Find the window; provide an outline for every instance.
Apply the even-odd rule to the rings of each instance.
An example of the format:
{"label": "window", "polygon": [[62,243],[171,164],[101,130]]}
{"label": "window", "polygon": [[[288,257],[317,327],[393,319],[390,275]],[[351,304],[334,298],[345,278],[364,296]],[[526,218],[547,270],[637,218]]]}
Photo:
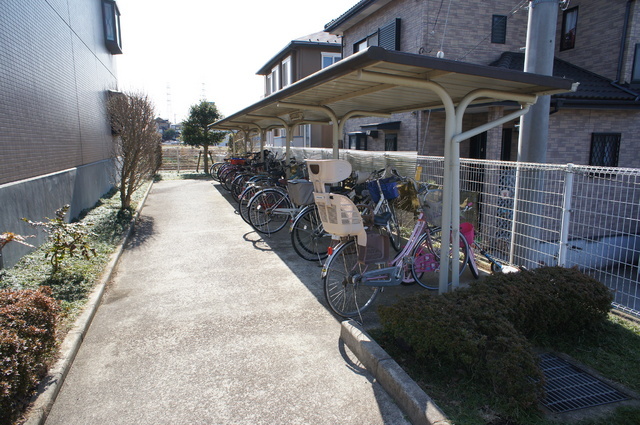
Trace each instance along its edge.
{"label": "window", "polygon": [[349,144],[348,148],[355,150],[367,150],[367,137],[365,133],[361,132],[356,132],[358,133],[353,133],[349,134]]}
{"label": "window", "polygon": [[291,56],[286,57],[282,62],[282,86],[283,88],[293,83],[293,72],[291,64]]}
{"label": "window", "polygon": [[396,132],[391,134],[385,134],[385,151],[397,151],[397,136]]}
{"label": "window", "polygon": [[491,43],[500,44],[506,44],[507,15],[493,15],[492,18]]}
{"label": "window", "polygon": [[277,65],[272,69],[271,76],[271,89],[270,93],[274,93],[280,89],[280,70],[278,65]]}
{"label": "window", "polygon": [[272,85],[272,81],[273,75],[271,74],[269,74],[265,76],[265,94],[267,95],[269,95],[273,92],[271,91]]}
{"label": "window", "polygon": [[632,72],[631,77],[631,83],[636,84],[640,84],[640,44],[636,44],[635,47],[635,52]]}
{"label": "window", "polygon": [[370,46],[379,46],[388,50],[400,50],[400,26],[401,20],[398,17],[384,27],[380,27],[377,31],[354,44],[353,49],[355,53],[365,49]]}
{"label": "window", "polygon": [[341,58],[341,54],[339,53],[321,52],[322,58],[322,68],[325,68],[340,60]]}
{"label": "window", "polygon": [[102,0],[105,45],[112,54],[122,54],[122,49],[120,25],[120,13],[116,3],[114,0]]}
{"label": "window", "polygon": [[578,15],[578,7],[574,7],[563,12],[562,33],[561,31],[560,49],[561,51],[571,49],[575,47],[577,25]]}
{"label": "window", "polygon": [[618,165],[619,151],[621,139],[621,133],[593,133],[592,136],[589,164],[594,166],[617,167]]}
{"label": "window", "polygon": [[375,33],[370,35],[364,39],[361,40],[354,45],[354,53],[364,50],[368,47],[371,46],[377,46],[378,44],[378,34],[377,32]]}

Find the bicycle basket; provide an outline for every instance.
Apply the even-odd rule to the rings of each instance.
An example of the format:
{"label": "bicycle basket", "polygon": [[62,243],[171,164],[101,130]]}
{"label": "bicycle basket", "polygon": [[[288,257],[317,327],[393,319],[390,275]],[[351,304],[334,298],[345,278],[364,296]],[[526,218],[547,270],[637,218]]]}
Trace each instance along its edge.
{"label": "bicycle basket", "polygon": [[296,205],[309,205],[314,203],[313,190],[313,183],[307,180],[299,179],[296,179],[287,181],[287,189],[292,201]]}
{"label": "bicycle basket", "polygon": [[397,198],[399,195],[396,179],[392,177],[388,178],[379,180],[380,186],[379,188],[377,181],[372,181],[368,182],[368,188],[372,199],[376,204],[380,199],[380,188],[382,188],[382,193],[385,199],[390,200]]}

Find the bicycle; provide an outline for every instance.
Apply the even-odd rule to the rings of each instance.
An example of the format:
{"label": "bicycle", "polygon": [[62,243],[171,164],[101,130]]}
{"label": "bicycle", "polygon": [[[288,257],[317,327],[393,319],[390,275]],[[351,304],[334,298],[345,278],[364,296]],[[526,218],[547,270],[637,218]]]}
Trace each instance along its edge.
{"label": "bicycle", "polygon": [[382,178],[386,170],[383,169],[372,173],[367,182],[367,186],[372,203],[372,205],[362,204],[358,206],[363,215],[368,213],[373,215],[379,222],[378,227],[384,231],[389,237],[392,246],[396,252],[402,250],[402,237],[400,227],[395,209],[390,202],[399,197],[399,192],[397,186],[398,181],[404,179],[394,170],[392,170],[393,176],[386,178]]}
{"label": "bicycle", "polygon": [[[386,287],[415,282],[427,289],[437,289],[440,267],[441,230],[427,226],[423,211],[419,211],[418,218],[406,245],[393,259],[389,260],[388,236],[367,232],[364,220],[354,203],[346,196],[324,192],[324,184],[340,182],[350,170],[351,166],[346,160],[308,160],[309,174],[314,184],[314,198],[325,229],[339,239],[338,245],[329,249],[329,255],[322,269],[322,275],[325,298],[332,311],[341,317],[352,317],[358,315],[371,306],[379,293]],[[462,274],[467,264],[468,246],[465,238],[461,234],[458,246],[458,266],[452,266],[455,272]],[[449,256],[454,257],[454,249],[450,249]]]}
{"label": "bicycle", "polygon": [[474,248],[479,251],[482,256],[490,263],[490,269],[493,274],[503,273],[511,273],[518,272],[524,269],[523,267],[516,267],[506,264],[501,263],[480,246],[475,240],[475,230],[473,224],[468,222],[464,222],[460,224],[460,232],[466,239],[470,248],[469,250],[468,263],[471,272],[474,278],[478,279],[480,274],[475,255]]}
{"label": "bicycle", "polygon": [[247,207],[249,222],[254,228],[258,232],[269,235],[277,232],[284,228],[288,222],[293,222],[297,216],[301,213],[305,206],[313,204],[312,186],[309,181],[301,179],[291,179],[286,182],[286,188],[278,185],[262,189],[256,192],[249,201]]}

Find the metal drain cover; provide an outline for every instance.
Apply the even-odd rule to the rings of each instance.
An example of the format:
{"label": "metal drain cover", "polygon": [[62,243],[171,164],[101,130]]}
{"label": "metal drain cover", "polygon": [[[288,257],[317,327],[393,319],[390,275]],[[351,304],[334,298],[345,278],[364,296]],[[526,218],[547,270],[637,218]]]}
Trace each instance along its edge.
{"label": "metal drain cover", "polygon": [[593,376],[577,368],[566,361],[551,354],[540,354],[540,366],[545,377],[546,383],[545,387],[546,397],[541,403],[552,412],[559,413],[612,403],[629,399],[629,397]]}

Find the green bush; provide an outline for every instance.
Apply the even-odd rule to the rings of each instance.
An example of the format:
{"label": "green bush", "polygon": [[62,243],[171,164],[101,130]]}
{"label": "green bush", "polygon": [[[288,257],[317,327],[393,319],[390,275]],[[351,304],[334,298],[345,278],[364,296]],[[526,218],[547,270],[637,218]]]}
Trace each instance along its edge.
{"label": "green bush", "polygon": [[532,344],[547,338],[549,334],[570,333],[605,320],[611,305],[611,295],[605,286],[575,269],[565,269],[557,267],[547,267],[519,273],[492,275],[467,287],[438,297],[426,293],[403,300],[392,306],[380,306],[378,310],[384,332],[411,349],[416,359],[437,364],[450,370],[455,374],[463,373],[493,388],[495,395],[511,408],[520,409],[534,405],[541,396],[544,382]]}
{"label": "green bush", "polygon": [[0,413],[0,424],[9,424],[18,410],[18,406],[28,397],[38,382],[46,372],[46,365],[47,361],[53,353],[56,346],[56,322],[58,311],[57,303],[50,297],[50,291],[47,287],[36,290],[8,291],[0,291]]}

